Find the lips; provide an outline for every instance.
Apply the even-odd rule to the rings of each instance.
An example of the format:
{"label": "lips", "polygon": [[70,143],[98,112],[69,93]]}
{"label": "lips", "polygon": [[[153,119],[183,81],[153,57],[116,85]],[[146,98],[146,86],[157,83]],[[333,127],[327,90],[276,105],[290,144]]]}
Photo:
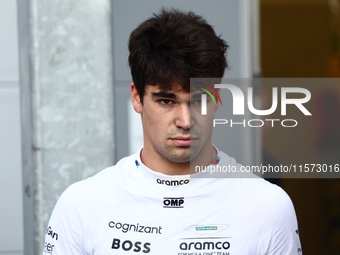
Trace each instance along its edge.
{"label": "lips", "polygon": [[177,137],[170,138],[170,139],[175,145],[180,146],[188,146],[193,145],[191,144],[197,140],[197,138],[192,137],[188,137],[181,136]]}

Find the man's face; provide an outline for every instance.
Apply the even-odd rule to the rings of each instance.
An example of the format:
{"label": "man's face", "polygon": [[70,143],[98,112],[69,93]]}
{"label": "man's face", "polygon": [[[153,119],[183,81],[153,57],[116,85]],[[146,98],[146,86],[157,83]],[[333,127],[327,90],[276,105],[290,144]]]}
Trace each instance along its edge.
{"label": "man's face", "polygon": [[173,162],[187,162],[193,159],[207,146],[211,146],[211,139],[213,124],[214,114],[218,107],[213,104],[212,100],[208,100],[207,107],[207,115],[201,115],[201,95],[202,91],[198,90],[191,93],[183,91],[179,85],[174,87],[171,91],[161,91],[158,86],[147,85],[145,88],[146,93],[143,98],[143,104],[141,104],[139,96],[132,82],[131,87],[131,92],[134,109],[141,114],[144,136],[144,149],[152,151]]}

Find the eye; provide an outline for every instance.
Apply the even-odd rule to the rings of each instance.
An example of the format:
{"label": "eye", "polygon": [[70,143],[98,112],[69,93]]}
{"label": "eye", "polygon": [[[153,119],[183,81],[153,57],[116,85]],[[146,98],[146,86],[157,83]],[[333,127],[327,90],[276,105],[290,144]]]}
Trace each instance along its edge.
{"label": "eye", "polygon": [[201,105],[201,99],[194,99],[196,100],[191,100],[190,104],[191,103],[193,105]]}
{"label": "eye", "polygon": [[172,100],[164,99],[162,99],[158,101],[161,105],[170,105],[174,103]]}
{"label": "eye", "polygon": [[[190,102],[191,105],[195,105],[200,106],[202,103],[202,98],[200,97],[195,97],[191,99]],[[206,98],[206,102],[209,103],[212,101],[211,97],[208,95]]]}

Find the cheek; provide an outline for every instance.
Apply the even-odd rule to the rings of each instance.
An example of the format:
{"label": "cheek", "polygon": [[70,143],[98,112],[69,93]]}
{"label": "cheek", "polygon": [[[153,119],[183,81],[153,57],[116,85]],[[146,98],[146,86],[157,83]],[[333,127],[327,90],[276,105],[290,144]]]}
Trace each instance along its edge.
{"label": "cheek", "polygon": [[212,128],[213,124],[213,122],[215,115],[215,111],[216,107],[215,105],[211,105],[210,109],[209,110],[207,116],[206,114],[205,124],[209,129]]}
{"label": "cheek", "polygon": [[213,126],[214,117],[215,117],[213,112],[208,113],[207,115],[196,114],[193,116],[195,124],[195,126],[200,126],[200,127],[205,129],[209,128]]}
{"label": "cheek", "polygon": [[150,135],[159,136],[159,132],[160,134],[162,131],[162,127],[164,124],[165,120],[165,116],[163,116],[163,114],[157,111],[157,110],[150,107],[144,109],[142,117],[143,120],[143,124],[146,132],[150,134]]}
{"label": "cheek", "polygon": [[151,104],[149,105],[144,107],[143,113],[144,117],[144,119],[150,123],[155,123],[156,125],[160,125],[164,123],[164,124],[168,122],[173,114],[171,110],[170,112],[169,109],[165,109],[161,108],[155,104]]}

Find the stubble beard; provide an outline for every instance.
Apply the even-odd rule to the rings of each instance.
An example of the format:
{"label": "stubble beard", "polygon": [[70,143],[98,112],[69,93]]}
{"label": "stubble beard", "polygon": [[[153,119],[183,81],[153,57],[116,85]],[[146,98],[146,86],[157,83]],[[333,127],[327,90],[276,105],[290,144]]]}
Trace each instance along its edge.
{"label": "stubble beard", "polygon": [[[201,149],[201,145],[181,146],[169,146],[165,144],[162,149],[162,152],[160,152],[164,158],[168,159],[170,161],[178,163],[183,163],[188,162],[194,159],[200,153]],[[193,136],[198,138],[201,137],[200,132],[191,130],[181,130],[180,129],[173,131],[169,131],[165,134],[165,138],[166,140],[172,137],[180,135],[185,135],[185,136],[189,134]]]}

